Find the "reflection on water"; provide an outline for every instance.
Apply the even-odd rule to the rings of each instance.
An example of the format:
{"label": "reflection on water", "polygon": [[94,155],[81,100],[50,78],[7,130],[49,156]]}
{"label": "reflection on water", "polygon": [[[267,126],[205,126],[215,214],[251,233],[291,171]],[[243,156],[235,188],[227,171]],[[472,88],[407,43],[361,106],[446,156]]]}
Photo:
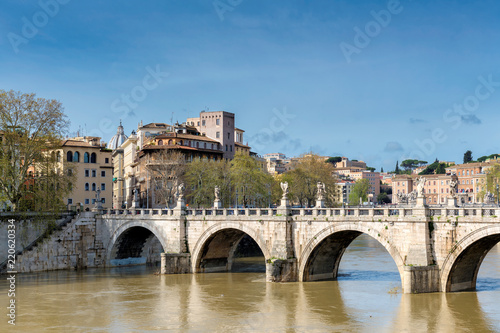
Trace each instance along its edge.
{"label": "reflection on water", "polygon": [[[158,269],[142,266],[75,272],[62,271],[36,274],[18,275],[17,288],[18,314],[16,332],[120,332],[145,331],[200,332],[384,332],[485,332],[500,331],[500,253],[496,247],[486,258],[479,273],[478,292],[401,295],[401,282],[395,264],[385,250],[369,237],[360,237],[347,250],[341,263],[339,280],[302,283],[266,283],[263,258],[239,258],[234,265],[235,272],[192,275],[178,275],[158,276],[153,274]],[[4,291],[0,296],[1,308],[6,309],[8,297]],[[0,324],[1,333],[10,328],[4,318]],[[1,280],[0,289],[6,291],[6,281]]]}

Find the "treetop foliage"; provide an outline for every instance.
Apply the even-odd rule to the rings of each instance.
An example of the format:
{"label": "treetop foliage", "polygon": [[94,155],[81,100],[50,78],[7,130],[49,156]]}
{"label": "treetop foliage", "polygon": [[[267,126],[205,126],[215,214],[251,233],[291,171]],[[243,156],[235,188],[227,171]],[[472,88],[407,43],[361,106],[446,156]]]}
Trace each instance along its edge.
{"label": "treetop foliage", "polygon": [[[29,94],[18,92],[0,90],[0,135],[2,139],[2,144],[0,154],[0,171],[2,175],[0,179],[0,191],[3,201],[10,203],[11,208],[16,211],[20,209],[19,204],[21,200],[35,195],[28,185],[28,180],[36,182],[32,177],[36,174],[34,169],[42,164],[52,163],[51,170],[44,170],[51,173],[63,175],[59,167],[58,161],[46,161],[51,156],[47,152],[60,148],[61,140],[67,131],[69,123],[61,103],[55,100],[50,100],[42,98],[36,98],[36,94]],[[61,199],[63,191],[55,192],[55,199]],[[57,186],[58,180],[55,176],[53,185]],[[42,171],[36,170],[40,176]]]}

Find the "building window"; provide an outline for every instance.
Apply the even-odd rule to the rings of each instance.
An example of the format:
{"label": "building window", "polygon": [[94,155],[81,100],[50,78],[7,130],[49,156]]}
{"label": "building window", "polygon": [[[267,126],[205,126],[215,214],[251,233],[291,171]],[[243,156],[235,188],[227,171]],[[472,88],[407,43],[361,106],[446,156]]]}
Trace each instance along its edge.
{"label": "building window", "polygon": [[228,145],[225,145],[225,150],[228,151]]}
{"label": "building window", "polygon": [[87,151],[86,153],[85,151],[84,156],[84,163],[89,163],[90,159],[90,156]]}
{"label": "building window", "polygon": [[230,133],[227,133],[227,138],[230,139]]}
{"label": "building window", "polygon": [[101,183],[101,191],[105,191],[106,187],[106,184],[105,183]]}
{"label": "building window", "polygon": [[93,153],[91,154],[90,163],[97,163],[97,157],[96,153]]}
{"label": "building window", "polygon": [[216,138],[220,138],[220,132],[216,132]]}
{"label": "building window", "polygon": [[109,158],[105,158],[105,163],[108,164],[109,162]]}
{"label": "building window", "polygon": [[85,177],[89,177],[90,175],[90,170],[89,169],[85,169],[84,171]]}
{"label": "building window", "polygon": [[92,204],[95,204],[96,199],[94,199],[96,198],[92,199]]}
{"label": "building window", "polygon": [[85,199],[85,204],[89,204],[90,203],[89,199]]}
{"label": "building window", "polygon": [[220,125],[220,119],[216,119],[216,125]]}
{"label": "building window", "polygon": [[96,191],[96,183],[92,183],[92,191]]}
{"label": "building window", "polygon": [[202,126],[205,126],[205,120],[202,120]]}
{"label": "building window", "polygon": [[105,198],[101,198],[101,203],[105,204],[103,203],[105,203]]}
{"label": "building window", "polygon": [[73,155],[73,162],[77,162],[81,161],[79,159],[79,154],[80,156],[79,152],[75,152]]}
{"label": "building window", "polygon": [[72,198],[68,198],[68,205],[72,204],[73,202]]}
{"label": "building window", "polygon": [[106,173],[103,169],[101,172],[101,177],[105,177],[106,175]]}
{"label": "building window", "polygon": [[85,191],[89,191],[89,183],[85,183]]}
{"label": "building window", "polygon": [[232,145],[230,145],[230,150],[232,153],[233,150]]}
{"label": "building window", "polygon": [[67,154],[67,162],[73,162],[73,153],[70,151],[68,151]]}
{"label": "building window", "polygon": [[96,177],[96,169],[92,169],[92,177]]}

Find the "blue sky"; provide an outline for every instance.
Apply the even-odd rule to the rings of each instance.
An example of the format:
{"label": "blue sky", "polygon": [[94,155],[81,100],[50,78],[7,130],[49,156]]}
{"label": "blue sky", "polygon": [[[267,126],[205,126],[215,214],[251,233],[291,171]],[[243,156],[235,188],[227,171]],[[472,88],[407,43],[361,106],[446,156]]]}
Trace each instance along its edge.
{"label": "blue sky", "polygon": [[[201,1],[97,1],[53,0],[31,1],[5,0],[0,11],[0,89],[37,93],[40,97],[57,99],[62,102],[71,121],[71,133],[80,129],[88,135],[100,135],[107,142],[115,132],[121,117],[127,134],[137,127],[138,121],[157,122],[183,121],[205,109],[230,111],[236,114],[237,126],[246,130],[246,138],[258,153],[282,152],[292,157],[311,150],[323,155],[342,155],[363,160],[377,169],[392,170],[396,162],[409,157],[432,161],[436,158],[460,162],[466,149],[472,149],[474,158],[500,152],[498,125],[500,116],[500,3],[493,1],[269,1],[231,0]],[[156,80],[150,75],[156,71]]]}

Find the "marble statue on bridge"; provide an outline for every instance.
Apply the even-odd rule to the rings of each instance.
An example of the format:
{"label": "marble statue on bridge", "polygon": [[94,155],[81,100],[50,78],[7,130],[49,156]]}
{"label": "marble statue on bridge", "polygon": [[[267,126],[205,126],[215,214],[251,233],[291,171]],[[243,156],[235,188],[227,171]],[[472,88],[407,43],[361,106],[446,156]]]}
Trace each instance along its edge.
{"label": "marble statue on bridge", "polygon": [[458,185],[458,181],[453,179],[450,182],[450,187],[449,189],[451,198],[456,198],[457,196]]}
{"label": "marble statue on bridge", "polygon": [[317,200],[324,200],[325,186],[325,184],[321,182],[317,182]]}
{"label": "marble statue on bridge", "polygon": [[483,202],[486,204],[491,204],[495,202],[495,198],[493,194],[492,193],[488,191],[484,196],[483,198]]}
{"label": "marble statue on bridge", "polygon": [[216,185],[214,189],[215,200],[220,200],[219,196],[220,194],[220,190],[218,186]]}
{"label": "marble statue on bridge", "polygon": [[426,181],[426,178],[424,177],[419,177],[416,179],[417,191],[417,197],[424,197],[424,189]]}
{"label": "marble statue on bridge", "polygon": [[281,182],[280,185],[283,192],[282,199],[283,200],[287,200],[287,196],[289,192],[288,187],[288,183],[286,180],[285,182]]}

